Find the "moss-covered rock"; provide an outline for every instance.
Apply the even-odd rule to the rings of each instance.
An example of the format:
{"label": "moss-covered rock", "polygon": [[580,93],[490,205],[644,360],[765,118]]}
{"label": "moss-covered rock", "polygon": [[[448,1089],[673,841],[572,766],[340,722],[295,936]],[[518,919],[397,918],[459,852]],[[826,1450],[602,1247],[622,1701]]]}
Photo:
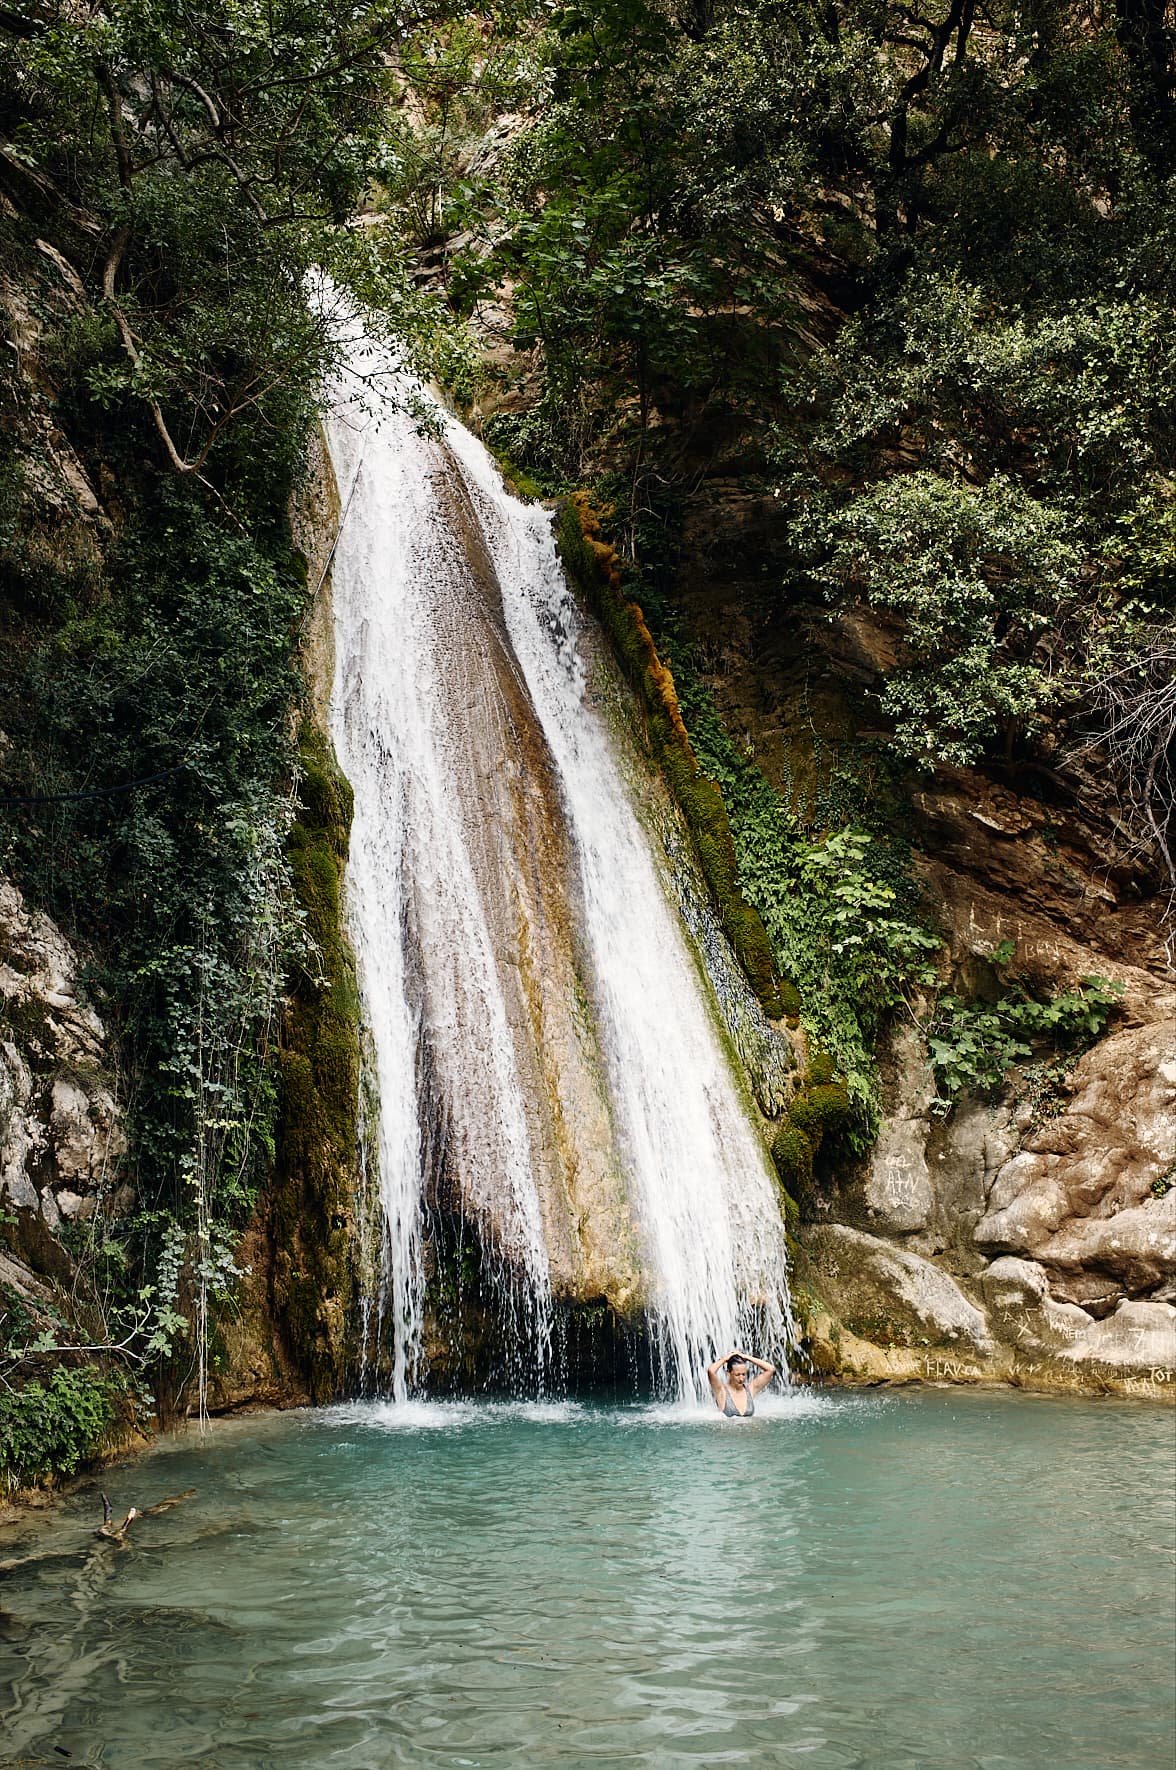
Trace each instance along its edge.
{"label": "moss-covered rock", "polygon": [[811,1138],[800,1128],[787,1120],[776,1132],[772,1145],[772,1155],[781,1179],[787,1189],[796,1197],[803,1196],[811,1187],[814,1147]]}
{"label": "moss-covered rock", "polygon": [[798,1023],[802,1005],[800,994],[794,983],[786,978],[781,978],[779,985],[779,994],[783,1016],[792,1023]]}
{"label": "moss-covered rock", "polygon": [[279,1059],[280,1093],[276,1172],[270,1196],[270,1229],[273,1245],[273,1305],[275,1318],[314,1400],[329,1399],[345,1387],[349,1356],[348,1331],[354,1319],[353,1216],[358,1167],[359,1001],[353,957],[343,929],[341,887],[352,813],[352,790],[335,763],[325,734],[308,723],[300,736],[299,814],[289,836],[288,851],[297,899],[306,919],[311,953],[290,997],[284,1019]]}
{"label": "moss-covered rock", "polygon": [[743,896],[739,886],[737,858],[721,790],[699,767],[681,713],[671,672],[660,657],[640,606],[624,597],[620,561],[614,549],[600,538],[600,522],[585,493],[577,493],[565,503],[557,521],[557,538],[563,565],[604,623],[628,677],[642,699],[654,754],[687,822],[725,933],[765,1013],[776,1019],[785,1012],[772,948],[759,913]]}
{"label": "moss-covered rock", "polygon": [[789,1115],[791,1122],[806,1133],[817,1147],[826,1132],[837,1129],[848,1115],[849,1107],[848,1095],[844,1084],[832,1083],[822,1085],[810,1083],[797,1094],[790,1106]]}
{"label": "moss-covered rock", "polygon": [[826,1136],[839,1130],[849,1118],[850,1102],[845,1082],[836,1080],[832,1058],[824,1051],[812,1054],[802,1083],[790,1102],[784,1121],[776,1133],[772,1146],[772,1155],[783,1185],[798,1201],[802,1201],[812,1187],[814,1161]]}

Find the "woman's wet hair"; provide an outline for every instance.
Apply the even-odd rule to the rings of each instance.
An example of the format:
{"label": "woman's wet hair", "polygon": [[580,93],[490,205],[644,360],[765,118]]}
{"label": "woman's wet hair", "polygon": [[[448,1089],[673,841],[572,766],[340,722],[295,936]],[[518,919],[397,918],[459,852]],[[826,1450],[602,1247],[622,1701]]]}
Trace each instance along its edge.
{"label": "woman's wet hair", "polygon": [[738,1366],[742,1366],[745,1370],[749,1368],[747,1359],[743,1355],[735,1354],[726,1361],[725,1369],[729,1375]]}

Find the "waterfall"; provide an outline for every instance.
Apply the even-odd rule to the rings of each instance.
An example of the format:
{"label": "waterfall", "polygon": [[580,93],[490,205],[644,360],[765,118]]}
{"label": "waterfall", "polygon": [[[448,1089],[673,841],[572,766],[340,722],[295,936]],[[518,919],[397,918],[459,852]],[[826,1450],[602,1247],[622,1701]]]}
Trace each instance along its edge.
{"label": "waterfall", "polygon": [[[549,512],[509,497],[485,449],[421,391],[402,386],[408,408],[372,416],[359,396],[339,391],[327,437],[346,507],[334,561],[335,670],[331,735],[356,798],[346,890],[378,1097],[376,1152],[384,1225],[385,1299],[397,1398],[409,1392],[420,1357],[429,1213],[471,1221],[523,1365],[544,1369],[558,1300],[606,1301],[623,1314],[645,1313],[658,1382],[687,1398],[704,1392],[706,1361],[744,1337],[780,1363],[791,1337],[783,1231],[772,1172],[714,1014],[703,971],[681,925],[651,804],[656,789],[617,708],[624,700],[567,586],[555,549]],[[369,345],[362,369],[385,368]]]}

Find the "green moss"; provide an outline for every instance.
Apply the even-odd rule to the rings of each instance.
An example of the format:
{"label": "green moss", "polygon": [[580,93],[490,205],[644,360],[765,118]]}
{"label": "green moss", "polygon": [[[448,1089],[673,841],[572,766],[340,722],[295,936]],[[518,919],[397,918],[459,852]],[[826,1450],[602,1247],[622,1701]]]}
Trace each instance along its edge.
{"label": "green moss", "polygon": [[672,675],[658,654],[640,607],[623,596],[619,562],[613,549],[599,540],[599,522],[583,493],[565,502],[555,527],[563,565],[603,621],[628,677],[642,698],[653,752],[691,831],[701,867],[731,946],[765,1012],[775,1019],[785,1013],[772,947],[759,913],[742,895],[735,847],[721,788],[700,769],[679,713]]}
{"label": "green moss", "polygon": [[515,496],[523,500],[534,502],[542,500],[544,493],[542,486],[529,474],[518,466],[507,452],[489,443],[489,447],[509,491]]}
{"label": "green moss", "polygon": [[342,1324],[351,1317],[350,1209],[355,1190],[358,1148],[359,1004],[353,961],[342,927],[341,880],[349,839],[353,796],[321,732],[307,725],[300,737],[299,814],[287,844],[294,884],[312,946],[310,958],[291,996],[282,1031],[277,1167],[270,1203],[275,1255],[274,1310],[315,1400],[331,1398],[345,1386],[348,1351]]}
{"label": "green moss", "polygon": [[295,836],[313,833],[326,836],[337,860],[346,861],[350,826],[353,813],[353,794],[350,784],[333,762],[322,734],[308,728],[300,744],[301,777],[299,797],[302,809]]}
{"label": "green moss", "polygon": [[774,959],[764,925],[757,912],[741,898],[732,894],[724,920],[736,954],[757,996],[768,1012],[777,1018],[784,1012],[783,1001],[777,980]]}
{"label": "green moss", "polygon": [[[281,1097],[281,1152],[284,1169],[302,1166],[311,1160],[322,1134],[318,1125],[314,1069],[308,1057],[299,1052],[286,1050],[280,1053],[279,1062]],[[273,1195],[273,1219],[282,1244],[291,1237],[296,1227],[293,1211],[294,1201],[286,1187],[277,1186]]]}
{"label": "green moss", "polygon": [[794,1235],[800,1224],[799,1208],[795,1199],[786,1187],[781,1186],[780,1191],[782,1214],[787,1233],[790,1237]]}
{"label": "green moss", "polygon": [[777,1132],[772,1147],[772,1155],[782,1182],[801,1202],[812,1188],[815,1160],[826,1136],[840,1131],[849,1120],[851,1108],[849,1093],[844,1080],[834,1080],[833,1060],[826,1052],[815,1052],[811,1059],[803,1081],[790,1103],[783,1123]]}
{"label": "green moss", "polygon": [[840,1127],[848,1117],[850,1106],[847,1090],[843,1084],[832,1083],[805,1087],[796,1095],[789,1108],[789,1121],[807,1133],[817,1147],[824,1134]]}
{"label": "green moss", "polygon": [[800,994],[795,985],[789,979],[781,979],[779,986],[779,993],[783,1015],[790,1020],[798,1020],[800,1015],[802,1006]]}
{"label": "green moss", "polygon": [[813,1085],[822,1086],[832,1082],[835,1074],[835,1062],[833,1057],[828,1051],[816,1050],[810,1057],[807,1075]]}
{"label": "green moss", "polygon": [[804,1130],[787,1119],[777,1132],[772,1145],[772,1155],[778,1172],[786,1190],[799,1200],[811,1189],[814,1152],[814,1146]]}

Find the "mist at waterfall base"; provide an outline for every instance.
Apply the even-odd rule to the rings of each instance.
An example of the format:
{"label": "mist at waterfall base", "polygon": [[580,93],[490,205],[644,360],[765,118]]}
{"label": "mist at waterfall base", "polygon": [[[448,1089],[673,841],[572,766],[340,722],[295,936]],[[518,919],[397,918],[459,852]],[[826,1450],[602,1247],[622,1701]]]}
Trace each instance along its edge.
{"label": "mist at waterfall base", "polygon": [[[655,802],[658,789],[626,726],[625,697],[570,594],[556,553],[550,511],[510,498],[483,447],[368,344],[358,345],[327,432],[344,511],[333,567],[335,663],[331,737],[356,799],[345,888],[371,1050],[373,1151],[382,1241],[367,1338],[373,1381],[403,1400],[418,1383],[431,1270],[440,1332],[468,1333],[461,1297],[475,1295],[489,1349],[473,1382],[558,1393],[568,1346],[558,1338],[561,1299],[591,1306],[598,1335],[618,1319],[637,1324],[654,1389],[694,1400],[705,1394],[705,1362],[741,1342],[784,1365],[791,1336],[784,1229],[770,1164],[720,1031],[701,965],[682,928]],[[356,387],[374,378],[398,385],[403,409],[372,413]]]}
{"label": "mist at waterfall base", "polygon": [[101,1513],[96,1484],[71,1494],[38,1539],[54,1558],[8,1573],[0,1638],[0,1764],[139,1770],[452,1770],[601,1770],[807,1767],[811,1770],[1162,1770],[1173,1762],[1171,1413],[1141,1404],[933,1390],[872,1396],[794,1394],[751,1423],[660,1405],[608,1410],[575,1403],[376,1402],[218,1423],[204,1446],[191,1435],[101,1477],[118,1508],[194,1488],[182,1506],[134,1525],[128,1550],[92,1538]]}

